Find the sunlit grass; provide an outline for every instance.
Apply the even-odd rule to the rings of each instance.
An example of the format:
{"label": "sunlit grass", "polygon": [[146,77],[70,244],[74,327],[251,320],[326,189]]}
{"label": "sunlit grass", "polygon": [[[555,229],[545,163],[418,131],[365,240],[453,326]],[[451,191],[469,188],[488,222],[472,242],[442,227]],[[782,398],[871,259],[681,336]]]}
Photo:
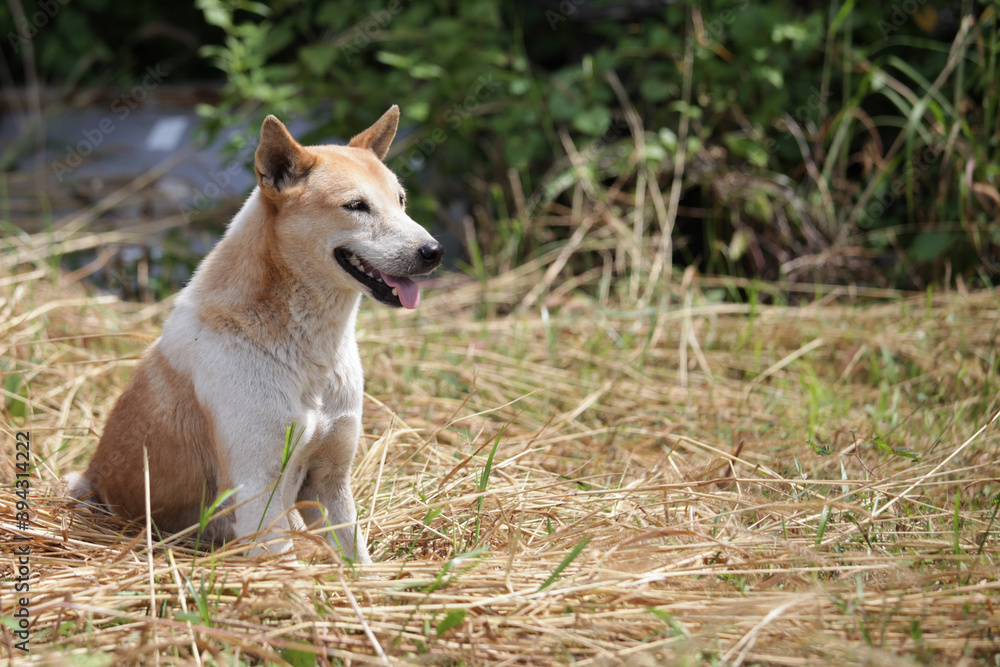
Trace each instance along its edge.
{"label": "sunlit grass", "polygon": [[[827,664],[990,662],[996,653],[998,445],[995,425],[968,441],[997,411],[996,297],[990,292],[847,295],[840,287],[808,286],[812,305],[772,284],[754,287],[775,303],[722,301],[737,283],[715,276],[662,282],[653,307],[628,302],[628,281],[614,281],[605,296],[582,286],[527,309],[512,309],[537,283],[545,264],[483,282],[454,274],[437,279],[417,313],[399,313],[365,302],[359,326],[367,393],[363,442],[353,476],[360,516],[376,565],[352,568],[312,534],[296,537],[300,566],[273,560],[248,563],[236,546],[196,552],[178,538],[154,539],[155,609],[151,609],[145,533],[107,518],[69,511],[57,492],[61,476],[88,463],[106,416],[139,352],[156,334],[168,306],[145,306],[92,295],[22,263],[0,276],[0,326],[7,433],[32,428],[36,469],[33,527],[21,532],[6,519],[13,495],[4,494],[3,533],[33,538],[33,659],[98,664],[161,660],[213,664],[314,664],[382,663],[381,650],[393,664],[610,664],[639,659],[661,664]],[[2,615],[9,616],[12,582],[5,577]],[[483,303],[511,314],[484,316]]]}

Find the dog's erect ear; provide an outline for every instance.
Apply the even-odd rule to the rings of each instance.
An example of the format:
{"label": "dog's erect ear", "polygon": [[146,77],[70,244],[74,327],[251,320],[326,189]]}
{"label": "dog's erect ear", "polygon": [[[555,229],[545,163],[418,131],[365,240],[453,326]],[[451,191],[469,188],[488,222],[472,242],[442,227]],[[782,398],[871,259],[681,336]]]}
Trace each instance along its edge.
{"label": "dog's erect ear", "polygon": [[255,154],[255,169],[259,185],[267,192],[279,193],[306,176],[315,161],[309,154],[291,135],[283,124],[274,115],[268,115],[261,126],[261,140]]}
{"label": "dog's erect ear", "polygon": [[384,160],[397,130],[400,113],[397,105],[393,105],[383,116],[370,127],[352,138],[348,145],[352,147],[371,149],[380,159]]}

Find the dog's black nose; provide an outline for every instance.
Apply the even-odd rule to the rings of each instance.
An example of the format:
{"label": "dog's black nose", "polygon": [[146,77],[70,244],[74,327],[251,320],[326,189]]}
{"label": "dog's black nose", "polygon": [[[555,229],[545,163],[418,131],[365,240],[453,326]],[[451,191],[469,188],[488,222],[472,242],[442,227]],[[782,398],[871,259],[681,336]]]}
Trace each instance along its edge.
{"label": "dog's black nose", "polygon": [[428,269],[437,266],[445,252],[444,247],[436,241],[432,241],[420,247],[418,252],[424,264]]}

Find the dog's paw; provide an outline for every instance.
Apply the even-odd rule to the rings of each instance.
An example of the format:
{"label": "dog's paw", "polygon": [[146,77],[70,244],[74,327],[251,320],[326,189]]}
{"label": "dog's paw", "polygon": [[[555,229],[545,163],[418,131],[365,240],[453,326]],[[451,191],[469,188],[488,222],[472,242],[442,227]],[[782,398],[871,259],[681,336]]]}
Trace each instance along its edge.
{"label": "dog's paw", "polygon": [[88,480],[81,474],[81,473],[75,472],[65,476],[64,495],[80,500],[84,499],[92,494],[93,490]]}
{"label": "dog's paw", "polygon": [[99,499],[96,491],[86,477],[80,473],[70,473],[64,478],[63,495],[74,501],[70,506],[77,509],[85,508],[100,515],[111,515],[112,513]]}

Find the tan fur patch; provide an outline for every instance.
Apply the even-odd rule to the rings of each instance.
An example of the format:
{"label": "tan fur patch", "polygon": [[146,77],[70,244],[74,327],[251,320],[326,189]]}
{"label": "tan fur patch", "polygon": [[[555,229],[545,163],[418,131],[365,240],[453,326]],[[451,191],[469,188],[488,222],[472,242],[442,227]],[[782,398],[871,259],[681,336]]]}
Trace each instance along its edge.
{"label": "tan fur patch", "polygon": [[215,426],[210,415],[198,401],[191,380],[177,372],[154,344],[144,356],[111,414],[87,475],[102,502],[123,516],[137,518],[145,515],[145,492],[143,466],[143,446],[148,450],[150,475],[150,496],[153,520],[160,531],[175,532],[199,522],[201,506],[212,504],[220,487],[218,454],[216,446]]}
{"label": "tan fur patch", "polygon": [[233,240],[222,243],[205,261],[201,271],[204,275],[197,289],[203,304],[199,311],[199,317],[210,328],[224,333],[249,335],[253,339],[266,345],[283,336],[287,331],[290,319],[290,298],[293,291],[293,279],[286,263],[282,260],[274,227],[278,223],[274,215],[265,215],[253,223],[260,228]]}

